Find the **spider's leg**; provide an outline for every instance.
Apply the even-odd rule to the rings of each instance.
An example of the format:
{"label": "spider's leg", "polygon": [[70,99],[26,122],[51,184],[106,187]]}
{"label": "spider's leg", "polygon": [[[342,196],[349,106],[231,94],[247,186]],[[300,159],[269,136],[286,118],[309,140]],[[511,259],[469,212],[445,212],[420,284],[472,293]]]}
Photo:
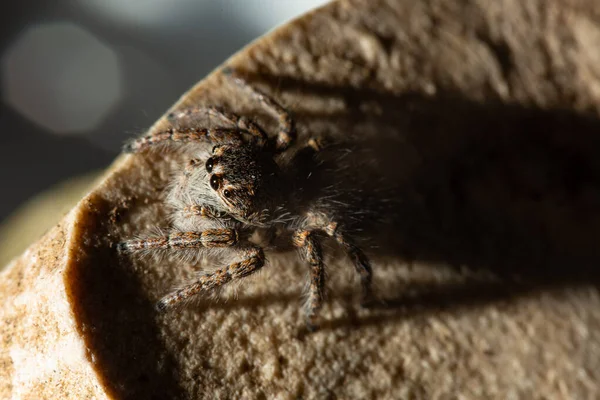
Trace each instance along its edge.
{"label": "spider's leg", "polygon": [[224,228],[222,229],[209,229],[198,232],[175,232],[168,235],[137,239],[125,241],[118,244],[117,249],[122,252],[133,252],[157,250],[170,249],[211,248],[218,247],[231,247],[237,244],[239,239],[239,234],[237,230]]}
{"label": "spider's leg", "polygon": [[251,93],[252,97],[260,102],[262,106],[277,116],[279,124],[278,134],[274,139],[274,149],[278,152],[283,152],[292,145],[296,138],[296,131],[295,122],[291,115],[291,113],[275,100],[271,97],[256,88],[250,84],[244,79],[238,76],[235,71],[229,68],[224,68],[223,72],[226,76],[230,77],[237,85]]}
{"label": "spider's leg", "polygon": [[324,149],[327,145],[327,144],[323,138],[319,136],[314,136],[310,137],[307,143],[307,147],[310,147],[314,152],[318,152]]}
{"label": "spider's leg", "polygon": [[158,144],[169,142],[185,143],[192,142],[201,142],[219,144],[231,143],[242,144],[243,142],[240,129],[234,128],[178,128],[172,127],[166,130],[152,133],[136,139],[125,145],[124,151],[130,153],[135,153],[140,152]]}
{"label": "spider's leg", "polygon": [[157,304],[157,309],[162,310],[172,307],[198,294],[216,289],[230,282],[246,277],[259,270],[264,265],[265,259],[263,250],[257,246],[253,246],[242,249],[243,261],[235,262],[225,267],[212,272],[201,275],[195,280],[181,288],[176,290],[162,298]]}
{"label": "spider's leg", "polygon": [[[262,248],[252,245],[241,250],[244,260],[233,263],[226,267],[200,276],[193,282],[169,294],[161,299],[156,306],[160,310],[173,306],[201,292],[205,292],[222,286],[232,281],[246,277],[260,269],[264,264],[265,258]],[[129,252],[165,249],[177,249],[231,247],[238,245],[239,235],[238,231],[234,229],[210,229],[200,232],[179,232],[164,236],[128,241],[120,243],[118,249]]]}
{"label": "spider's leg", "polygon": [[335,240],[346,252],[352,261],[356,271],[360,277],[363,294],[362,303],[365,306],[369,304],[373,301],[372,284],[372,268],[369,260],[362,250],[356,245],[354,243],[351,238],[346,235],[336,222],[331,222],[323,228],[324,232]]}
{"label": "spider's leg", "polygon": [[323,303],[325,284],[325,272],[323,260],[322,249],[318,235],[318,231],[310,230],[298,230],[293,237],[293,244],[300,249],[303,257],[310,266],[310,279],[309,297],[307,305],[307,323],[309,330],[313,331],[318,328],[317,321],[319,312],[322,307]]}
{"label": "spider's leg", "polygon": [[183,207],[183,211],[186,216],[199,216],[204,218],[215,219],[229,218],[228,214],[224,212],[215,209],[209,206],[203,205],[199,205],[196,204]]}
{"label": "spider's leg", "polygon": [[170,113],[167,118],[174,124],[179,121],[187,119],[192,120],[197,116],[207,114],[207,115],[219,118],[222,122],[233,124],[240,130],[248,133],[256,140],[256,144],[260,147],[262,147],[267,143],[268,139],[267,135],[259,125],[245,117],[227,111],[220,107],[210,106],[203,107],[192,107]]}

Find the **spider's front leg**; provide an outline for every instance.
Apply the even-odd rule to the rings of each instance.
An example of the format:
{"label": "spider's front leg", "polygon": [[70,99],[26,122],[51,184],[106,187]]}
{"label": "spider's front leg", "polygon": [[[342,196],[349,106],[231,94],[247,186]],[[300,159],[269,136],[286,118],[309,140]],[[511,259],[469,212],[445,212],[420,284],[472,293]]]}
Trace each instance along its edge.
{"label": "spider's front leg", "polygon": [[118,244],[117,250],[121,252],[134,252],[158,250],[171,249],[179,250],[195,248],[232,247],[238,243],[239,239],[239,232],[235,229],[218,228],[216,229],[209,229],[198,232],[176,232],[166,235],[125,241]]}
{"label": "spider's front leg", "polygon": [[273,147],[276,152],[282,152],[286,150],[293,144],[296,139],[297,134],[296,129],[295,122],[290,112],[272,97],[261,91],[249,83],[244,79],[232,68],[226,67],[221,71],[237,85],[243,89],[248,91],[254,99],[255,99],[266,109],[277,117],[279,125],[277,136],[274,138]]}
{"label": "spider's front leg", "polygon": [[201,293],[210,291],[218,288],[230,282],[247,277],[262,268],[265,261],[265,257],[262,248],[255,246],[248,246],[240,251],[243,256],[241,261],[233,263],[223,268],[218,269],[212,272],[200,275],[197,279],[165,296],[157,303],[157,310],[163,310],[172,307]]}
{"label": "spider's front leg", "polygon": [[259,125],[246,117],[227,111],[220,107],[212,106],[201,106],[197,107],[192,107],[170,113],[167,117],[171,123],[175,124],[177,122],[186,121],[186,123],[191,123],[194,119],[201,115],[207,115],[219,118],[222,121],[226,123],[234,124],[237,129],[252,136],[257,146],[261,148],[267,144],[268,140],[267,134],[264,131]]}
{"label": "spider's front leg", "polygon": [[[239,249],[243,260],[231,264],[226,267],[199,276],[196,280],[165,296],[157,303],[157,309],[162,310],[174,306],[202,292],[213,290],[235,280],[247,277],[264,266],[265,259],[263,250],[259,246],[248,245]],[[167,249],[181,250],[183,249],[229,247],[233,248],[239,246],[239,232],[235,229],[208,229],[201,232],[177,232],[168,235],[127,241],[120,243],[118,248],[120,251],[133,252]]]}
{"label": "spider's front leg", "polygon": [[216,210],[214,208],[203,205],[192,205],[183,207],[183,212],[187,218],[197,216],[209,219],[226,219],[227,215],[225,212]]}
{"label": "spider's front leg", "polygon": [[243,144],[242,131],[236,128],[206,128],[194,127],[180,128],[172,127],[162,131],[156,132],[143,136],[132,141],[125,145],[123,150],[128,153],[137,153],[145,150],[160,144],[171,142],[178,143],[200,142],[218,144]]}

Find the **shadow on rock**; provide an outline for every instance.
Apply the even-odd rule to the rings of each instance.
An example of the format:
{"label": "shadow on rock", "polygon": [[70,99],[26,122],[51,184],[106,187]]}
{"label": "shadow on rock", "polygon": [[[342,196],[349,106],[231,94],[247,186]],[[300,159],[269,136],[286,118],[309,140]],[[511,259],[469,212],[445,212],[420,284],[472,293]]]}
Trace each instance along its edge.
{"label": "shadow on rock", "polygon": [[[373,258],[400,257],[408,261],[431,262],[491,272],[501,279],[497,283],[475,282],[452,288],[440,286],[438,296],[427,290],[420,300],[418,295],[411,301],[448,307],[490,301],[545,290],[598,283],[600,279],[600,247],[597,243],[600,233],[600,159],[597,155],[600,144],[600,121],[596,116],[559,108],[544,109],[495,101],[477,102],[453,92],[439,92],[434,96],[413,93],[397,95],[366,89],[334,87],[277,76],[266,78],[271,87],[278,87],[281,91],[300,92],[344,101],[348,109],[339,114],[297,110],[296,117],[310,134],[327,135],[336,132],[337,141],[348,149],[348,186],[339,192],[360,193],[343,200],[361,213],[345,220],[368,245]],[[400,292],[398,299],[390,299],[391,304],[406,304],[407,299]],[[266,80],[264,76],[248,78],[252,81]]]}

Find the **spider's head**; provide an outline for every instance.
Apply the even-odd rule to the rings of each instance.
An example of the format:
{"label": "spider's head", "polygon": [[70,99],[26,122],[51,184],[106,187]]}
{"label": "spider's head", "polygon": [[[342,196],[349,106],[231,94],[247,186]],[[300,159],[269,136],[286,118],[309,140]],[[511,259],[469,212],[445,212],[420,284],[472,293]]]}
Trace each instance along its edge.
{"label": "spider's head", "polygon": [[269,211],[273,204],[277,200],[279,169],[270,154],[264,152],[252,146],[220,145],[213,148],[211,157],[207,159],[205,166],[208,182],[211,189],[216,195],[227,212],[239,220],[254,224],[261,224],[268,216]]}

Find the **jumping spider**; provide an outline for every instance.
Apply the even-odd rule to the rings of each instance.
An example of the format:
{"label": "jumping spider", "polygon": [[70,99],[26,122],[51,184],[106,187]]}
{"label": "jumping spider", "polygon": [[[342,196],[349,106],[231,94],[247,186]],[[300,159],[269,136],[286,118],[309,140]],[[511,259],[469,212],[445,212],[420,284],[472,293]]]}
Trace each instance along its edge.
{"label": "jumping spider", "polygon": [[318,191],[310,188],[309,174],[295,164],[299,157],[312,162],[316,154],[323,150],[323,141],[313,137],[292,157],[285,157],[296,140],[295,120],[279,103],[251,85],[233,71],[227,69],[222,72],[239,88],[247,92],[267,110],[278,117],[279,127],[277,136],[269,137],[257,123],[217,107],[198,107],[172,113],[169,117],[176,123],[200,115],[213,116],[234,128],[179,127],[174,123],[169,129],[139,138],[125,146],[125,151],[132,153],[142,152],[157,145],[168,143],[189,143],[188,147],[196,156],[187,165],[179,178],[172,186],[168,200],[174,210],[172,232],[167,235],[126,241],[119,244],[118,250],[132,252],[161,250],[210,249],[229,248],[238,254],[236,261],[223,268],[200,275],[194,280],[163,297],[157,304],[159,311],[174,306],[201,293],[212,291],[228,283],[249,276],[263,267],[265,260],[264,249],[250,239],[257,231],[268,232],[273,244],[276,239],[296,247],[310,266],[310,285],[307,306],[307,322],[310,329],[316,329],[318,313],[323,304],[325,273],[321,241],[328,236],[337,242],[349,256],[361,280],[363,292],[363,304],[371,299],[372,270],[369,260],[344,229],[337,213],[318,198]]}

